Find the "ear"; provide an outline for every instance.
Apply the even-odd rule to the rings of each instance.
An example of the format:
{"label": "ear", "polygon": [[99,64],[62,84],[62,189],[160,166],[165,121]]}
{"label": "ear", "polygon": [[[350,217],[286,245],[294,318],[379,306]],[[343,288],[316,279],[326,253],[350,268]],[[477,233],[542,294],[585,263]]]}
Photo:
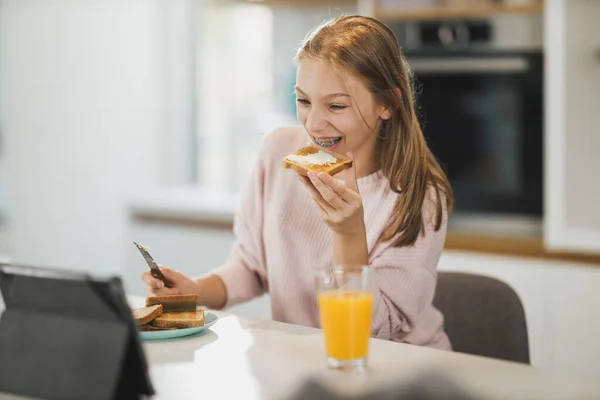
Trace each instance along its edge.
{"label": "ear", "polygon": [[383,120],[387,120],[391,118],[391,111],[388,109],[390,108],[385,108],[380,114],[380,118]]}
{"label": "ear", "polygon": [[[379,117],[383,120],[387,120],[391,118],[392,112],[390,108],[390,107],[381,106],[379,113]],[[396,88],[396,90],[398,96],[398,100],[402,98],[402,93],[400,90],[400,88]]]}

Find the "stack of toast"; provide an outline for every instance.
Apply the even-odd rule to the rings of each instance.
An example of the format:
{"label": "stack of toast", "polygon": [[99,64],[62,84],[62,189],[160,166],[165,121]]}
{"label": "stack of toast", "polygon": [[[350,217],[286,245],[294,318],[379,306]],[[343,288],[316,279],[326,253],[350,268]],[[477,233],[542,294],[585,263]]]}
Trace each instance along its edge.
{"label": "stack of toast", "polygon": [[171,330],[175,329],[196,327],[204,325],[204,310],[197,308],[199,301],[199,295],[171,295],[169,296],[151,296],[146,299],[146,307],[144,307],[132,310],[133,316],[139,330],[144,331]]}

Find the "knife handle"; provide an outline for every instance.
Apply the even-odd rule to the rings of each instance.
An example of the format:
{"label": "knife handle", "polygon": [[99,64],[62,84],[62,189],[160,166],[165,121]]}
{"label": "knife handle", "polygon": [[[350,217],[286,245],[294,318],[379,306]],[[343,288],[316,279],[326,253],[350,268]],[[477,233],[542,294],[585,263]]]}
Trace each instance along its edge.
{"label": "knife handle", "polygon": [[172,282],[167,279],[162,273],[160,270],[155,269],[151,269],[151,275],[156,279],[158,279],[164,282],[166,288],[172,288],[173,286]]}

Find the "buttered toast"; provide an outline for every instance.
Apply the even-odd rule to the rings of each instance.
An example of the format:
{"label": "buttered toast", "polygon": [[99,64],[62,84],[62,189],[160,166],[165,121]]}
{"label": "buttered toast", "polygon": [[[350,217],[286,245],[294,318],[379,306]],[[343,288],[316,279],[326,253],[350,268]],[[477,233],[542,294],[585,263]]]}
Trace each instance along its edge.
{"label": "buttered toast", "polygon": [[313,171],[317,173],[323,172],[333,176],[345,169],[351,168],[353,163],[352,159],[340,154],[329,151],[314,145],[309,145],[285,157],[282,162],[283,168],[291,169],[304,176],[308,176],[308,171]]}

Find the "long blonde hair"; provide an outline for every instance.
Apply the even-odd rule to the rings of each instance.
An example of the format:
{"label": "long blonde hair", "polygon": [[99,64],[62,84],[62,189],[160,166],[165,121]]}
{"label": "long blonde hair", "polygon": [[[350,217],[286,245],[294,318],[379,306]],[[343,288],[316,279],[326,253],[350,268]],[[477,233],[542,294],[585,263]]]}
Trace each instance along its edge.
{"label": "long blonde hair", "polygon": [[391,110],[391,119],[382,121],[381,130],[377,132],[376,149],[381,169],[389,181],[391,190],[400,194],[394,208],[394,217],[384,231],[382,240],[394,240],[393,245],[398,247],[413,245],[424,230],[423,204],[431,187],[435,194],[434,230],[439,230],[443,223],[444,206],[449,213],[452,208],[453,202],[451,187],[445,173],[427,145],[416,115],[414,81],[412,72],[393,33],[387,26],[376,19],[362,16],[341,16],[325,22],[307,36],[297,54],[298,59],[305,57],[324,60],[357,76],[364,81],[378,103],[383,105]]}

